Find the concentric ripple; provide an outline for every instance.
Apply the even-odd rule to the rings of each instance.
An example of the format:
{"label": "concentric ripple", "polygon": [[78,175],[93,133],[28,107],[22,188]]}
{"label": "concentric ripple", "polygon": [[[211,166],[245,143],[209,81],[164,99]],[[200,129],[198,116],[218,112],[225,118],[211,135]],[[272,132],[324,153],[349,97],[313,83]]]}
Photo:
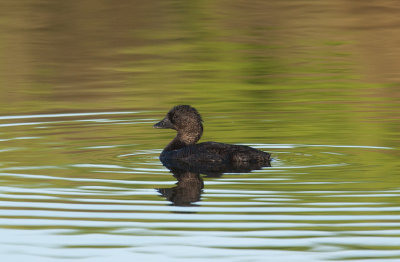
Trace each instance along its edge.
{"label": "concentric ripple", "polygon": [[[387,186],[384,173],[391,166],[372,166],[369,159],[393,160],[396,148],[359,145],[253,144],[257,148],[273,153],[272,166],[245,174],[225,174],[219,177],[198,177],[205,185],[201,188],[188,186],[182,189],[196,196],[185,201],[173,202],[170,194],[177,194],[177,179],[157,160],[163,140],[152,142],[146,133],[153,120],[150,112],[102,112],[95,113],[54,114],[0,117],[1,124],[0,153],[2,157],[0,164],[0,230],[2,237],[0,252],[4,261],[79,259],[86,261],[124,261],[134,253],[135,259],[181,261],[201,259],[212,260],[217,257],[221,261],[265,261],[265,257],[273,257],[273,261],[289,261],[294,259],[304,261],[341,260],[395,261],[400,258],[400,188]],[[380,181],[376,179],[376,172],[384,175]]]}

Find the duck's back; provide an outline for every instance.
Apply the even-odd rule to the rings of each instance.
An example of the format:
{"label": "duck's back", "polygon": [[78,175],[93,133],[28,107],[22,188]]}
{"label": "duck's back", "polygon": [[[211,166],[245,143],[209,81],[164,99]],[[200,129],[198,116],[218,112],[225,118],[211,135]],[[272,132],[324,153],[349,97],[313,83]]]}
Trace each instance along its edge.
{"label": "duck's back", "polygon": [[176,150],[162,152],[160,158],[165,159],[178,159],[184,161],[188,161],[192,162],[196,161],[203,162],[244,162],[265,163],[269,163],[270,154],[247,146],[239,145],[235,145],[213,142],[205,142],[193,145],[192,145]]}

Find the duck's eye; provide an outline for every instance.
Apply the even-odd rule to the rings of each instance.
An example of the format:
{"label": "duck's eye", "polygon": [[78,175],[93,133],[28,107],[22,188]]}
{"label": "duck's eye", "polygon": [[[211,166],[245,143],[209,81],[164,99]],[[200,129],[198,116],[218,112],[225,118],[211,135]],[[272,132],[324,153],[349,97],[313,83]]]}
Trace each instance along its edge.
{"label": "duck's eye", "polygon": [[175,114],[171,113],[168,115],[168,118],[172,124],[173,122],[174,124],[175,120],[174,122]]}

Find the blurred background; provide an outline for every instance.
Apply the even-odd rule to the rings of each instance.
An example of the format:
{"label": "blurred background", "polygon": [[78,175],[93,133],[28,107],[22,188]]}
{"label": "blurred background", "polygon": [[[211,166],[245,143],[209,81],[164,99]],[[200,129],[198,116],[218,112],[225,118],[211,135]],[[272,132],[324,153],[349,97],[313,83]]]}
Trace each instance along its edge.
{"label": "blurred background", "polygon": [[[289,254],[310,261],[341,259],[388,261],[400,258],[399,169],[400,113],[400,2],[393,0],[349,1],[256,1],[152,1],[98,1],[1,0],[0,6],[0,226],[4,240],[0,249],[0,258],[51,261],[59,257],[100,261],[100,255],[107,258],[180,259],[219,259],[228,261],[262,261],[266,256],[285,262]],[[202,141],[212,140],[221,142],[252,145],[273,154],[272,168],[241,176],[229,175],[216,179],[206,178],[203,195],[196,208],[175,206],[162,197],[156,189],[166,185],[172,188],[176,181],[158,161],[160,151],[174,135],[172,131],[154,130],[151,126],[176,104],[189,104],[197,108],[204,118],[205,132]],[[302,205],[320,205],[320,209],[295,209]],[[187,255],[180,250],[181,245],[189,245]],[[288,215],[276,219],[270,212]],[[309,232],[296,232],[302,224]],[[205,228],[211,233],[208,237],[200,234]],[[350,209],[329,209],[332,207],[350,206]],[[229,253],[238,248],[234,260]],[[250,204],[262,209],[247,210]],[[281,238],[288,238],[287,243],[279,244]],[[277,221],[293,223],[277,226]],[[232,228],[221,230],[231,221]],[[80,240],[63,235],[78,235]],[[366,233],[370,238],[355,238]],[[220,217],[227,212],[236,216]],[[152,255],[154,244],[159,252]],[[316,215],[329,217],[315,220]],[[341,224],[343,219],[353,226]],[[204,220],[218,224],[199,223]],[[177,221],[186,226],[170,224]],[[369,244],[359,244],[367,239]]]}
{"label": "blurred background", "polygon": [[349,2],[345,1],[320,1],[316,3],[305,1],[189,1],[83,1],[68,3],[23,0],[18,2],[2,0],[0,27],[1,42],[0,47],[1,114],[5,115],[59,112],[115,111],[119,110],[166,111],[173,105],[182,103],[195,105],[205,116],[237,114],[238,118],[249,120],[256,118],[281,121],[277,124],[263,124],[268,136],[295,132],[299,135],[319,135],[321,141],[351,128],[346,134],[347,138],[371,145],[391,144],[387,140],[398,139],[398,113],[400,66],[400,18],[398,1]]}

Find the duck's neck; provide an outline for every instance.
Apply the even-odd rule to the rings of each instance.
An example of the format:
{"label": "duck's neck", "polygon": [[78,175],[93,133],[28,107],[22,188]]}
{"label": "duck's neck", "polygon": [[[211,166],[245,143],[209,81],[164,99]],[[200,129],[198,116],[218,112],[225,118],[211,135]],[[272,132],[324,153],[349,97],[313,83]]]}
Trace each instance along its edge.
{"label": "duck's neck", "polygon": [[195,130],[178,131],[177,135],[176,136],[164,149],[164,151],[170,151],[180,149],[187,146],[196,144],[197,142],[201,137],[203,130],[201,125],[201,128],[198,128]]}

